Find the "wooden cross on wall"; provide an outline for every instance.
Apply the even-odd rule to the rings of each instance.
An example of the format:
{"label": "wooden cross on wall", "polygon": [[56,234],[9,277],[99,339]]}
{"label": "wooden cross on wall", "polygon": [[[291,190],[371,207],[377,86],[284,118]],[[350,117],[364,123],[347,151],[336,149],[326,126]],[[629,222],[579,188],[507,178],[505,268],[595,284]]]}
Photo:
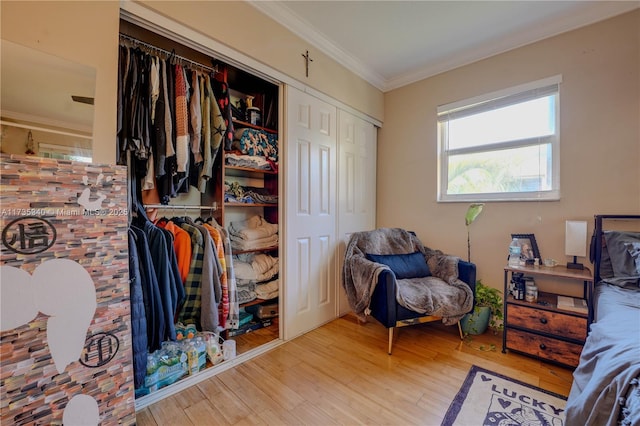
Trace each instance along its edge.
{"label": "wooden cross on wall", "polygon": [[302,54],[302,56],[305,60],[305,72],[307,78],[309,75],[309,62],[313,62],[313,59],[310,58],[308,49],[305,54]]}

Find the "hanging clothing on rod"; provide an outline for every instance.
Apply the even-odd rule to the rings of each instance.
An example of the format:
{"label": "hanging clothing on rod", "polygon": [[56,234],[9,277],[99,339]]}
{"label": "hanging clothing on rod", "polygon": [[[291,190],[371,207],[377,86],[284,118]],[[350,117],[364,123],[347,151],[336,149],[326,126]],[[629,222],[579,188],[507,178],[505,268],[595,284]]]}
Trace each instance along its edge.
{"label": "hanging clothing on rod", "polygon": [[121,35],[120,40],[118,99],[118,156],[120,164],[125,164],[126,152],[133,152],[137,179],[142,190],[142,199],[145,204],[168,204],[170,199],[189,191],[189,187],[193,186],[204,193],[213,174],[213,168],[221,146],[232,133],[230,114],[227,84],[216,78],[217,69],[202,65],[126,35]]}
{"label": "hanging clothing on rod", "polygon": [[212,73],[217,74],[219,71],[217,66],[210,67],[182,56],[176,55],[175,51],[169,51],[145,42],[128,35],[119,33],[120,44],[129,47],[137,47],[146,52],[152,55],[160,57],[164,59],[171,59],[178,61],[184,65],[188,65],[189,68],[207,73]]}

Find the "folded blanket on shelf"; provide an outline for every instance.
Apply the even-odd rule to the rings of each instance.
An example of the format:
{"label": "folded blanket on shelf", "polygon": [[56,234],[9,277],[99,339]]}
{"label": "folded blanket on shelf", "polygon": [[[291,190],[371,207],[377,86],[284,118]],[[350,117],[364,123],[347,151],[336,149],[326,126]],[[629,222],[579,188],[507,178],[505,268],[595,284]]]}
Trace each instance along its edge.
{"label": "folded blanket on shelf", "polygon": [[233,182],[225,181],[224,184],[224,202],[247,203],[255,203],[260,201],[255,200],[245,187],[241,185],[237,182]]}
{"label": "folded blanket on shelf", "polygon": [[244,188],[246,196],[252,198],[256,203],[271,204],[278,204],[278,196],[270,194],[265,188],[259,188],[255,187],[245,186]]}
{"label": "folded blanket on shelf", "polygon": [[226,164],[233,166],[251,168],[261,170],[273,170],[272,163],[263,157],[257,156],[253,156],[238,154],[230,152],[225,153],[225,158]]}
{"label": "folded blanket on shelf", "polygon": [[237,291],[237,299],[239,304],[247,303],[252,301],[256,299],[257,295],[255,291],[251,290],[247,287],[242,287],[238,286]]}
{"label": "folded blanket on shelf", "polygon": [[256,287],[255,292],[258,298],[267,300],[272,299],[278,297],[279,281],[278,279],[274,279],[274,280],[264,283],[257,284]]}
{"label": "folded blanket on shelf", "polygon": [[237,237],[236,239],[240,239],[250,241],[271,237],[278,233],[278,225],[269,223],[262,216],[256,215],[246,220],[230,222],[229,231],[231,235]]}
{"label": "folded blanket on shelf", "polygon": [[239,284],[244,284],[245,281],[260,282],[272,279],[279,271],[279,266],[278,259],[265,254],[250,254],[246,255],[238,255],[234,256],[234,266],[236,278]]}
{"label": "folded blanket on shelf", "polygon": [[233,235],[231,235],[231,242],[232,248],[240,251],[265,249],[271,247],[277,246],[279,239],[277,234],[270,237],[253,240],[246,240]]}
{"label": "folded blanket on shelf", "polygon": [[260,130],[248,128],[238,128],[235,132],[232,144],[232,148],[240,151],[244,154],[255,156],[261,156],[276,162],[278,161],[278,135]]}
{"label": "folded blanket on shelf", "polygon": [[225,181],[225,202],[257,203],[268,204],[278,204],[278,196],[269,193],[268,189],[249,186],[243,186],[236,182],[231,182]]}
{"label": "folded blanket on shelf", "polygon": [[251,265],[251,268],[255,271],[260,274],[264,273],[272,269],[276,265],[278,264],[278,258],[267,254],[261,253],[248,253],[244,254],[240,254],[236,255],[236,259],[240,261]]}
{"label": "folded blanket on shelf", "polygon": [[236,195],[229,193],[225,193],[224,196],[224,202],[227,203],[241,203],[250,204],[255,203],[254,199],[250,196],[246,195],[247,196],[237,197]]}

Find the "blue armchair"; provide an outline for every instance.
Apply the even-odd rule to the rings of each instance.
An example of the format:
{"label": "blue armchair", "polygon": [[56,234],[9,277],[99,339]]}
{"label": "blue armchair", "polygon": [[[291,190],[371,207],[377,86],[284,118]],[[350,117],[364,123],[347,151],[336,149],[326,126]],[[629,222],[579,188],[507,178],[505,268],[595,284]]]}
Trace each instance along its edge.
{"label": "blue armchair", "polygon": [[[426,315],[407,309],[398,303],[396,299],[397,287],[397,282],[395,274],[389,269],[381,272],[378,278],[378,282],[372,295],[370,307],[371,315],[389,330],[388,354],[391,354],[395,328],[429,322],[442,320],[441,316]],[[476,264],[460,260],[458,262],[459,279],[469,286],[473,294],[475,294],[476,272]],[[457,324],[461,340],[464,337],[459,320]],[[468,312],[473,311],[473,304],[472,307]]]}
{"label": "blue armchair", "polygon": [[473,311],[476,277],[476,266],[457,257],[444,254],[440,251],[423,246],[415,234],[399,228],[382,228],[371,231],[361,232],[352,234],[345,253],[345,260],[343,268],[343,284],[351,307],[359,319],[365,319],[367,315],[371,315],[389,330],[388,354],[392,353],[394,328],[440,320],[451,325],[457,323],[461,339],[463,335],[459,320],[467,313]]}

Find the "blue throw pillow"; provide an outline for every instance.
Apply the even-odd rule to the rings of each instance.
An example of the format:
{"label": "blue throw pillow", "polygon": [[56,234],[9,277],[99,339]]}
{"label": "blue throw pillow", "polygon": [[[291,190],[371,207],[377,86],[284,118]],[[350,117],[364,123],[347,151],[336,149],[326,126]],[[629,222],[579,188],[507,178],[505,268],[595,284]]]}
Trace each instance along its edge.
{"label": "blue throw pillow", "polygon": [[413,253],[405,254],[379,255],[381,254],[365,254],[368,260],[388,266],[394,273],[397,279],[418,278],[426,277],[431,275],[429,268],[424,256],[421,252],[418,251]]}

